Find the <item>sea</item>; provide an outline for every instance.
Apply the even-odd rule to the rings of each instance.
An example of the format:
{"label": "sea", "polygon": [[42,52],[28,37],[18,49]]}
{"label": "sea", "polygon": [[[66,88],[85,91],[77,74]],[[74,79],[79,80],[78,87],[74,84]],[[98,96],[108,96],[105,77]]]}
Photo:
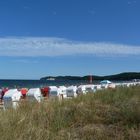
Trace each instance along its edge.
{"label": "sea", "polygon": [[[78,85],[76,86],[83,84],[89,84],[89,81],[77,80],[57,80],[59,81],[55,80],[45,80],[47,81],[43,80],[0,80],[0,88],[35,88],[39,87],[39,88],[47,86],[61,86],[65,85],[63,86]],[[96,82],[97,84],[97,81]]]}

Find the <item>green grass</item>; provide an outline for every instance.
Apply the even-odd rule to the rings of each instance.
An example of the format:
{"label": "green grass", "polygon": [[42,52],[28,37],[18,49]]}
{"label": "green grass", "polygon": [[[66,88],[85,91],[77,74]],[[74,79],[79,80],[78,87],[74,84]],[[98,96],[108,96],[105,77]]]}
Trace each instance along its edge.
{"label": "green grass", "polygon": [[127,88],[118,88],[114,90],[108,90],[98,91],[98,92],[80,96],[77,98],[66,100],[60,102],[56,100],[48,101],[44,102],[40,104],[36,103],[21,103],[20,107],[16,110],[12,110],[0,111],[0,140],[53,140],[74,140],[72,139],[81,140],[115,140],[140,140],[140,87],[138,86]]}

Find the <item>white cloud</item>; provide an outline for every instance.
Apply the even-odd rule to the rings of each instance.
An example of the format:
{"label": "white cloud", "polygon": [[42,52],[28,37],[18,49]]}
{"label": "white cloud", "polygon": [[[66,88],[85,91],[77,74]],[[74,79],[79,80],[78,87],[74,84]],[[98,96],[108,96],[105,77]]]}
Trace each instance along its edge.
{"label": "white cloud", "polygon": [[140,46],[127,45],[119,44],[107,43],[101,42],[103,43],[91,42],[81,42],[71,41],[66,39],[60,38],[45,38],[35,37],[24,37],[20,38],[14,37],[12,37],[7,38],[0,38],[0,56],[46,56],[55,56],[74,55],[85,55],[87,54],[99,56],[114,56],[121,55],[119,56],[130,55],[140,55]]}
{"label": "white cloud", "polygon": [[130,0],[126,3],[128,3],[128,5],[136,4],[138,2],[135,0]]}

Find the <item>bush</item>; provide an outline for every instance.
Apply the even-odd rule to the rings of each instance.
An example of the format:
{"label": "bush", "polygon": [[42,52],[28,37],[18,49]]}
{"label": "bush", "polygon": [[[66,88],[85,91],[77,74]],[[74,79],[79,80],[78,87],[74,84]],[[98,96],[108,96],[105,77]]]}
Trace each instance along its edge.
{"label": "bush", "polygon": [[81,139],[85,140],[90,139],[102,139],[106,140],[110,139],[114,139],[118,140],[123,139],[140,139],[140,94],[140,89],[139,85],[134,87],[126,88],[118,88],[114,90],[107,90],[99,91],[95,93],[90,93],[86,95],[82,95],[77,97],[77,98],[60,101],[55,100],[51,100],[45,101],[41,103],[34,103],[22,102],[17,110],[10,109],[5,111],[0,110],[0,139],[3,140],[15,139],[22,140],[44,140],[48,139],[53,140],[64,139]]}

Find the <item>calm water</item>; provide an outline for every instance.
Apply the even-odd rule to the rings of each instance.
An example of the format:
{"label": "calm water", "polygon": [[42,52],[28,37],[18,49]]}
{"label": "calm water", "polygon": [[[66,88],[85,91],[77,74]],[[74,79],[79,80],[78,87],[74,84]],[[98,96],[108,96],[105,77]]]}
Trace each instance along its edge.
{"label": "calm water", "polygon": [[57,86],[66,85],[66,86],[73,85],[88,84],[88,81],[81,81],[83,80],[75,81],[76,80],[68,81],[69,80],[65,81],[48,81],[32,80],[0,80],[0,88],[2,87],[17,88],[15,87],[19,88],[24,87],[31,88],[36,87],[51,86],[55,86],[53,85]]}

